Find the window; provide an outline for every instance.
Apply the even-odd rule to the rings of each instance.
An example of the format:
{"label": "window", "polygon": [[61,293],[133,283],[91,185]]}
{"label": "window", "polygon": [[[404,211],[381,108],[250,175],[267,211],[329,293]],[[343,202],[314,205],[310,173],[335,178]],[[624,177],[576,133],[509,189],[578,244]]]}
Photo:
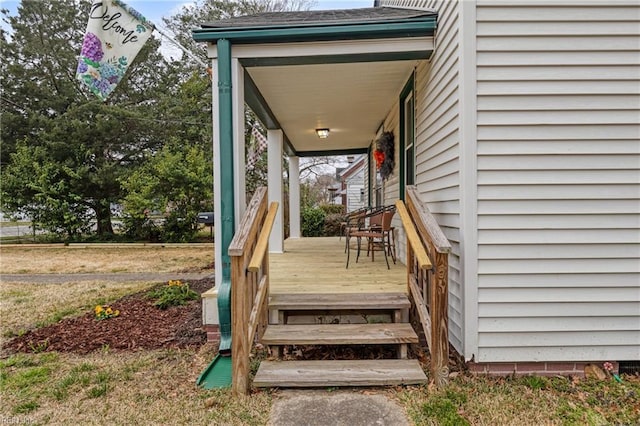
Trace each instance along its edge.
{"label": "window", "polygon": [[400,96],[400,120],[401,126],[400,130],[401,142],[400,176],[401,180],[400,185],[400,198],[404,200],[404,194],[406,185],[413,185],[415,182],[415,119],[414,86],[414,78],[413,74],[406,84]]}

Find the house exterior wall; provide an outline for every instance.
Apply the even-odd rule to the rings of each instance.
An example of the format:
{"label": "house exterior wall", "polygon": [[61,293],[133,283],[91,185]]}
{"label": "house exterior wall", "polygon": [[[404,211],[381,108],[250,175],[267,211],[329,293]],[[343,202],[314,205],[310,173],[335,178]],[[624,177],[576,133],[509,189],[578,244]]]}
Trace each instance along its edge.
{"label": "house exterior wall", "polygon": [[640,8],[637,2],[573,2],[493,1],[477,1],[477,109],[478,277],[478,362],[523,361],[623,360],[640,358],[640,221],[639,217],[640,115]]}
{"label": "house exterior wall", "polygon": [[[569,1],[479,0],[475,2],[440,2],[428,0],[388,0],[381,3],[403,7],[432,7],[440,12],[436,48],[430,63],[416,66],[416,99],[417,183],[420,193],[453,245],[450,261],[450,341],[460,353],[481,363],[639,360],[640,356],[640,104],[640,7],[635,1]],[[399,195],[396,175],[384,187],[389,200]],[[386,120],[398,136],[397,105]]]}
{"label": "house exterior wall", "polygon": [[365,179],[364,162],[357,172],[346,178],[345,182],[346,184],[346,210],[349,212],[362,208],[366,205],[366,196],[362,196],[365,190]]}

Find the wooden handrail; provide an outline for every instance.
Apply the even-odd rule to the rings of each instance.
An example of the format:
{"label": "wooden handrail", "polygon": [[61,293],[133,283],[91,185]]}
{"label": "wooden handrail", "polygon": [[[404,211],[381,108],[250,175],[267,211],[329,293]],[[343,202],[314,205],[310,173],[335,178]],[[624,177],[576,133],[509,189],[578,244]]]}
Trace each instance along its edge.
{"label": "wooden handrail", "polygon": [[[436,385],[441,386],[448,383],[449,342],[448,337],[448,255],[451,250],[451,245],[433,216],[421,201],[416,186],[407,186],[406,193],[408,222],[413,226],[409,228],[417,232],[415,237],[410,236],[411,231],[407,231],[407,263],[408,271],[407,276],[409,293],[425,335],[431,356],[431,373]],[[429,257],[434,263],[434,267],[425,273],[420,271],[421,267],[419,258],[421,251],[426,251]]]}
{"label": "wooden handrail", "polygon": [[403,201],[398,199],[396,202],[396,207],[404,228],[408,240],[414,251],[416,259],[420,268],[426,270],[432,268],[432,264],[422,243],[419,237],[413,222]]}
{"label": "wooden handrail", "polygon": [[246,210],[229,248],[229,254],[231,258],[231,326],[232,342],[231,346],[232,368],[232,385],[234,393],[238,395],[246,395],[249,390],[250,354],[256,333],[260,336],[266,326],[268,319],[269,270],[268,249],[268,239],[278,206],[273,202],[267,211],[267,189],[263,187],[257,189]]}
{"label": "wooden handrail", "polygon": [[267,187],[260,187],[255,192],[250,202],[245,211],[244,215],[232,240],[229,247],[228,252],[230,256],[242,256],[249,246],[247,243],[249,240],[254,238],[258,230],[258,226],[255,225],[258,218],[262,218],[266,209],[266,205]]}
{"label": "wooden handrail", "polygon": [[410,201],[407,208],[411,211],[411,215],[420,220],[416,220],[416,226],[421,234],[428,236],[436,250],[440,253],[449,253],[451,250],[451,245],[433,216],[425,204],[421,200],[415,186],[408,186],[406,189],[407,197]]}
{"label": "wooden handrail", "polygon": [[251,272],[258,272],[262,264],[264,256],[268,247],[269,238],[276,216],[278,208],[278,202],[271,202],[264,222],[257,241],[253,254],[249,263],[248,270]]}

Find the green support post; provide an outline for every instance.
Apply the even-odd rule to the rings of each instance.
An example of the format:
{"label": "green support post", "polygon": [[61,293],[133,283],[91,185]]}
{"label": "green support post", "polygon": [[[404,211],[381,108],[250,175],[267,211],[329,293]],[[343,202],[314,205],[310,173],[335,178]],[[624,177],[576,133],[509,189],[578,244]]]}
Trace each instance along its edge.
{"label": "green support post", "polygon": [[218,61],[218,107],[220,156],[219,163],[221,168],[220,172],[221,204],[221,232],[222,272],[223,281],[220,286],[218,298],[221,337],[220,348],[221,353],[228,353],[231,348],[231,262],[228,250],[235,231],[234,182],[233,134],[232,89],[231,42],[226,39],[219,39],[217,43]]}

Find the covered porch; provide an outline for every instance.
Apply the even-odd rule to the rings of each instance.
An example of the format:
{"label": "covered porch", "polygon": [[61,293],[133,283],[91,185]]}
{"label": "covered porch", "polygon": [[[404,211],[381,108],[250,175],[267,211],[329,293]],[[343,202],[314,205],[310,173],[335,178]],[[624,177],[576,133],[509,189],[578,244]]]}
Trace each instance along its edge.
{"label": "covered porch", "polygon": [[[373,262],[364,253],[356,264],[354,253],[347,269],[343,239],[301,239],[300,214],[299,157],[367,154],[367,203],[373,206],[374,142],[385,130],[383,122],[396,106],[419,61],[428,61],[433,51],[437,15],[432,11],[377,7],[351,10],[267,13],[203,24],[201,29],[194,30],[194,40],[207,42],[213,70],[214,188],[216,285],[220,299],[230,300],[230,313],[220,309],[221,350],[232,354],[234,391],[243,395],[249,390],[249,355],[256,340],[272,348],[277,358],[278,348],[288,345],[311,344],[346,345],[396,345],[398,359],[350,363],[334,360],[319,364],[311,360],[303,365],[265,361],[253,382],[257,386],[322,386],[423,383],[427,378],[416,360],[407,359],[407,345],[418,343],[418,336],[409,322],[409,309],[422,327],[434,361],[430,369],[437,384],[447,382],[447,245],[430,228],[433,223],[416,193],[405,198],[404,182],[397,190],[397,207],[403,235],[402,259],[388,268],[382,255]],[[268,149],[268,186],[258,190],[248,204],[245,195],[245,104],[251,108],[267,131]],[[290,324],[287,317],[301,311],[338,313],[387,312],[389,322]],[[288,158],[290,237],[284,241],[283,156]],[[405,164],[399,161],[401,174]]]}

